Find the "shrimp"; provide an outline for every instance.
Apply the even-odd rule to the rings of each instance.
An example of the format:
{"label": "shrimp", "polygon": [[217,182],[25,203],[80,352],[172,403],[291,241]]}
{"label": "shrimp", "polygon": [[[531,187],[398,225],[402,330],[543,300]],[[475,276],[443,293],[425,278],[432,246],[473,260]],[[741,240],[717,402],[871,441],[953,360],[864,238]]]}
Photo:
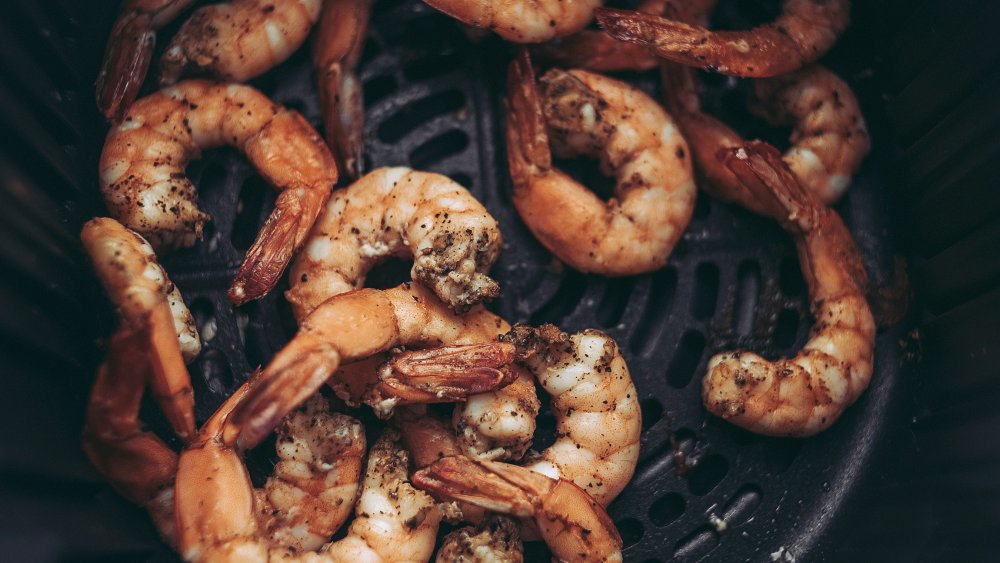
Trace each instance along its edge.
{"label": "shrimp", "polygon": [[[668,114],[653,100],[632,86],[590,72],[551,70],[542,78],[543,95],[539,95],[527,51],[522,50],[511,64],[508,75],[507,124],[508,159],[514,191],[514,206],[535,237],[561,260],[580,271],[615,276],[633,275],[662,268],[691,218],[696,193],[687,145]],[[616,176],[615,197],[605,202],[552,165],[549,140],[551,134],[555,150],[564,156],[582,154],[600,157],[603,171]]]}
{"label": "shrimp", "polygon": [[742,351],[721,353],[711,358],[702,385],[702,401],[710,412],[746,429],[766,435],[807,436],[827,429],[868,386],[872,374],[875,330],[873,315],[865,297],[867,278],[857,246],[840,217],[801,186],[775,149],[761,142],[754,142],[742,147],[721,152],[726,164],[739,181],[794,238],[809,291],[812,315],[817,321],[803,350],[793,358],[768,361],[754,353]]}
{"label": "shrimp", "polygon": [[538,43],[573,34],[587,26],[593,18],[594,10],[603,4],[605,0],[508,0],[501,2],[489,0],[424,0],[427,4],[472,27],[489,29],[509,41],[517,43]]}
{"label": "shrimp", "polygon": [[511,365],[510,370],[514,376],[513,382],[498,390],[471,396],[463,405],[457,406],[453,412],[453,425],[462,453],[471,457],[495,460],[521,460],[531,445],[532,438],[537,426],[536,420],[540,407],[540,402],[537,396],[534,377],[521,366]]}
{"label": "shrimp", "polygon": [[111,32],[96,83],[96,98],[98,107],[108,121],[119,122],[137,96],[147,73],[155,46],[156,31],[168,24],[192,4],[195,0],[125,0],[122,4],[119,15]]}
{"label": "shrimp", "polygon": [[174,84],[184,75],[209,76],[223,81],[245,82],[266,72],[284,61],[304,43],[312,27],[319,18],[323,0],[232,0],[202,7],[195,11],[182,26],[166,48],[160,62],[160,85]]}
{"label": "shrimp", "polygon": [[556,421],[557,441],[540,453],[527,459],[525,467],[550,477],[568,479],[583,489],[601,505],[606,506],[623,490],[632,476],[638,460],[641,416],[637,393],[626,364],[614,340],[602,332],[590,328],[570,336],[552,325],[543,325],[537,329],[517,324],[502,340],[516,344],[518,360],[529,369],[552,398],[551,405]]}
{"label": "shrimp", "polygon": [[631,42],[651,48],[659,56],[682,64],[728,75],[750,77],[771,77],[793,72],[819,59],[833,46],[839,36],[848,26],[850,18],[850,0],[785,0],[781,15],[774,21],[747,31],[710,31],[704,27],[662,17],[625,10],[602,8],[596,10],[595,14],[602,28],[617,39]]}
{"label": "shrimp", "polygon": [[444,497],[477,505],[489,510],[522,518],[532,518],[555,558],[560,561],[622,561],[622,540],[613,523],[601,505],[592,498],[582,489],[567,479],[549,477],[526,468],[499,462],[472,459],[462,456],[451,456],[439,460],[415,473],[412,479],[416,486]]}
{"label": "shrimp", "polygon": [[362,175],[364,163],[363,152],[364,113],[361,83],[356,74],[356,68],[362,52],[373,0],[325,0],[313,45],[312,56],[321,108],[324,118],[326,140],[333,151],[339,166],[350,179],[357,179]]}
{"label": "shrimp", "polygon": [[[832,72],[818,65],[813,65],[787,76],[755,80],[756,101],[750,109],[775,123],[793,125],[790,147],[782,157],[807,190],[814,193],[826,204],[833,204],[844,194],[853,176],[859,169],[871,146],[870,139],[858,102],[850,87]],[[720,200],[737,203],[759,214],[766,214],[765,210],[715,156],[720,149],[740,146],[746,142],[738,134],[720,121],[702,112],[694,77],[690,69],[671,62],[664,62],[662,70],[667,107],[675,117],[688,140],[696,165],[707,181],[702,186]]]}
{"label": "shrimp", "polygon": [[411,278],[428,287],[455,312],[465,312],[478,303],[499,296],[499,285],[486,274],[501,252],[502,240],[498,223],[481,204],[462,186],[442,175],[397,167],[376,169],[331,198],[306,243],[305,250],[293,263],[290,273],[290,290],[285,294],[297,319],[302,319],[330,296],[363,287],[365,276],[373,266],[394,255],[414,257]]}
{"label": "shrimp", "polygon": [[[441,385],[455,386],[461,384],[479,392],[482,388],[481,381],[497,382],[497,369],[509,360],[510,344],[495,341],[498,328],[503,324],[499,317],[485,312],[456,316],[423,289],[413,283],[386,290],[363,289],[331,297],[301,322],[298,332],[260,373],[259,381],[230,416],[230,424],[239,433],[240,447],[246,449],[255,445],[270,432],[281,417],[314,393],[345,362],[355,361],[400,346],[426,347],[448,342],[457,345],[472,341],[476,344],[467,347],[464,353],[451,349],[429,351],[420,360],[420,376],[433,380],[436,376]],[[460,379],[454,376],[461,370],[468,371]]]}
{"label": "shrimp", "polygon": [[107,358],[99,367],[88,403],[82,441],[84,452],[97,470],[121,495],[147,510],[163,540],[172,546],[177,544],[174,505],[174,479],[177,467],[177,454],[152,432],[144,431],[138,417],[141,400],[146,381],[153,378],[152,360],[146,350],[152,337],[153,324],[150,313],[118,329],[109,341]]}
{"label": "shrimp", "polygon": [[518,527],[514,521],[504,516],[492,515],[475,527],[469,526],[453,531],[444,537],[436,557],[436,563],[520,563],[524,561],[523,548]]}
{"label": "shrimp", "polygon": [[258,91],[248,86],[191,80],[164,89],[133,104],[123,122],[110,130],[100,160],[101,191],[113,217],[145,236],[158,251],[190,246],[202,236],[202,229],[209,216],[197,207],[195,188],[185,174],[185,166],[203,150],[228,144],[241,149],[267,181],[280,191],[275,207],[249,250],[229,290],[229,298],[238,305],[263,296],[273,288],[293,254],[302,245],[337,180],[337,169],[331,154],[313,128],[297,113],[278,106]]}
{"label": "shrimp", "polygon": [[194,321],[179,292],[158,262],[151,246],[141,236],[110,218],[96,218],[87,222],[81,232],[82,243],[107,294],[118,310],[122,329],[142,325],[147,328],[137,333],[149,338],[137,348],[142,351],[151,373],[149,380],[155,398],[176,433],[185,441],[194,436],[193,391],[186,365],[200,353],[201,344]]}
{"label": "shrimp", "polygon": [[[408,480],[408,453],[398,446],[398,434],[392,430],[385,431],[370,451],[363,485],[355,511],[355,517],[344,539],[323,546],[318,553],[310,550],[317,548],[282,544],[281,539],[268,534],[259,514],[258,500],[237,447],[225,440],[227,421],[217,412],[202,431],[203,439],[182,453],[176,482],[178,523],[182,556],[188,561],[251,560],[255,561],[282,560],[311,562],[404,561],[426,561],[432,553],[441,514],[432,498],[424,492],[414,489]],[[311,502],[324,494],[325,483],[318,481],[310,487],[302,487],[300,495]]]}

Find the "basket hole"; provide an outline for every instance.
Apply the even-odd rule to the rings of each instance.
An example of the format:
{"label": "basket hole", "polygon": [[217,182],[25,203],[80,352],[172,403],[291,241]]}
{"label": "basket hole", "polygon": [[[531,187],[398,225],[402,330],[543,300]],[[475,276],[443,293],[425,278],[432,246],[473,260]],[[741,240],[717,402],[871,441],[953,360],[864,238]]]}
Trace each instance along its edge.
{"label": "basket hole", "polygon": [[689,331],[684,333],[674,353],[667,370],[667,381],[670,386],[679,389],[686,387],[691,381],[697,369],[704,351],[706,342],[704,336],[698,331]]}
{"label": "basket hole", "polygon": [[711,207],[711,197],[703,190],[699,190],[695,202],[692,218],[695,220],[701,220],[707,218],[710,213]]}
{"label": "basket hole", "polygon": [[788,296],[799,296],[803,290],[805,285],[800,266],[797,258],[791,257],[782,261],[779,268],[779,288],[782,293]]}
{"label": "basket hole", "polygon": [[465,104],[465,97],[461,91],[452,89],[430,95],[414,102],[404,107],[381,123],[378,128],[378,138],[386,143],[392,144],[397,142],[419,126],[437,117],[460,110]]}
{"label": "basket hole", "polygon": [[691,307],[692,315],[699,320],[711,317],[715,311],[719,287],[719,269],[715,264],[706,262],[698,265],[695,274],[695,292]]}
{"label": "basket hole", "polygon": [[232,232],[230,236],[233,246],[243,252],[250,247],[258,233],[259,217],[263,207],[265,195],[269,190],[269,186],[261,177],[254,175],[247,179],[242,186],[236,208],[236,212]]}
{"label": "basket hole", "polygon": [[403,69],[403,75],[407,80],[415,82],[425,80],[446,74],[460,67],[462,62],[460,55],[454,52],[441,53],[415,61]]}
{"label": "basket hole", "polygon": [[673,522],[683,515],[686,508],[686,504],[683,497],[677,493],[669,493],[657,499],[651,506],[649,510],[649,519],[657,526],[665,526]]}
{"label": "basket hole", "polygon": [[416,169],[426,169],[432,164],[444,159],[449,156],[463,152],[469,145],[470,141],[468,135],[462,130],[451,130],[434,137],[414,149],[409,156],[410,166]]}
{"label": "basket hole", "polygon": [[582,156],[570,158],[553,158],[553,166],[568,175],[578,183],[590,190],[601,199],[606,201],[614,195],[615,191],[616,179],[603,173],[598,160],[589,157]]}
{"label": "basket hole", "polygon": [[307,105],[304,100],[297,98],[291,98],[287,99],[283,99],[280,103],[287,108],[293,110],[303,116],[307,115],[307,110],[306,112]]}
{"label": "basket hole", "polygon": [[728,526],[737,526],[748,521],[760,504],[762,499],[762,489],[756,485],[749,484],[741,487],[733,496],[726,505],[723,511],[723,518]]}
{"label": "basket hole", "polygon": [[727,460],[723,456],[716,454],[704,456],[691,471],[688,478],[688,487],[691,493],[698,496],[702,496],[708,493],[716,487],[723,479],[727,475],[729,467]]}
{"label": "basket hole", "polygon": [[791,466],[800,451],[802,443],[801,440],[773,438],[767,445],[764,451],[764,459],[766,464],[773,473],[779,474],[788,470]]}
{"label": "basket hole", "polygon": [[411,278],[412,260],[395,257],[389,257],[372,268],[365,278],[365,287],[382,290],[395,287],[405,282],[410,281]]}
{"label": "basket hole", "polygon": [[212,348],[204,349],[198,359],[202,376],[209,390],[214,394],[226,394],[233,387],[234,383],[233,373],[231,367],[224,354],[219,350]]}
{"label": "basket hole", "polygon": [[206,342],[211,341],[214,337],[218,328],[216,324],[214,304],[208,299],[204,297],[199,297],[192,301],[189,307],[202,340]]}
{"label": "basket hole", "polygon": [[795,342],[799,324],[799,315],[797,311],[790,309],[785,309],[779,315],[776,322],[774,337],[774,344],[780,349],[786,349],[792,346]]}
{"label": "basket hole", "polygon": [[375,40],[374,40],[369,36],[364,44],[361,56],[359,59],[359,67],[362,66],[382,53],[382,49]]}
{"label": "basket hole", "polygon": [[641,401],[640,406],[642,418],[642,431],[646,431],[657,422],[660,420],[663,414],[663,407],[659,401],[654,397],[650,397]]}
{"label": "basket hole", "polygon": [[708,526],[700,526],[676,543],[674,549],[674,557],[679,560],[686,561],[695,561],[703,557],[716,548],[719,544],[719,536],[713,529]]}
{"label": "basket hole", "polygon": [[615,522],[623,543],[623,549],[627,548],[639,542],[644,534],[644,528],[642,524],[638,519],[632,518],[626,518]]}
{"label": "basket hole", "polygon": [[448,177],[460,185],[471,191],[473,187],[473,179],[469,174],[458,172],[459,173],[448,174]]}
{"label": "basket hole", "polygon": [[636,280],[632,277],[610,279],[607,283],[605,291],[596,311],[596,317],[599,323],[605,328],[614,326],[619,323],[626,308]]}
{"label": "basket hole", "polygon": [[219,194],[223,193],[225,187],[228,174],[226,168],[214,158],[213,161],[205,164],[201,171],[196,183],[198,198],[202,200],[213,199]]}
{"label": "basket hole", "polygon": [[393,93],[397,88],[397,81],[393,76],[383,75],[371,79],[363,84],[363,98],[366,107],[370,107],[373,103],[386,97]]}
{"label": "basket hole", "polygon": [[[555,442],[556,436],[556,426],[557,422],[555,416],[550,412],[541,412],[536,418],[536,429],[531,446],[538,451],[542,451],[550,446]],[[540,397],[545,393],[544,391],[538,395]]]}
{"label": "basket hole", "polygon": [[585,277],[581,274],[571,270],[567,270],[554,296],[532,315],[530,319],[531,324],[538,325],[546,323],[559,324],[568,315],[576,309],[586,290],[587,283]]}
{"label": "basket hole", "polygon": [[655,351],[668,319],[668,314],[675,296],[677,285],[677,271],[672,267],[667,267],[655,273],[651,281],[650,295],[643,314],[638,323],[630,341],[629,347],[633,354],[647,357]]}
{"label": "basket hole", "polygon": [[[257,337],[259,328],[266,322],[267,316],[262,314],[262,301],[252,301],[242,306],[237,309],[238,315],[241,313],[246,320],[242,331],[244,346],[244,354],[251,370],[254,370],[266,364],[269,358],[265,354],[265,347],[260,345]],[[246,327],[251,327],[253,331],[248,340]]]}
{"label": "basket hole", "polygon": [[749,336],[753,328],[755,312],[757,308],[761,284],[761,274],[760,267],[756,262],[748,261],[740,264],[737,276],[737,286],[733,310],[734,314],[733,326],[737,334],[744,336]]}

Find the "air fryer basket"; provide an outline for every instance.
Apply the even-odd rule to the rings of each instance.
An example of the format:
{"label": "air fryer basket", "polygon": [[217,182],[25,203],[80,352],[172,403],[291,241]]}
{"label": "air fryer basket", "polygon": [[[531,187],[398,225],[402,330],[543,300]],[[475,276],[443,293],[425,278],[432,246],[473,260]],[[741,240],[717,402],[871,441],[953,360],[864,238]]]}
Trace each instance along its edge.
{"label": "air fryer basket", "polygon": [[[829,431],[805,440],[759,437],[706,414],[700,402],[700,378],[708,358],[718,351],[742,346],[774,357],[800,348],[810,327],[805,288],[790,239],[773,223],[700,194],[693,220],[665,269],[619,280],[579,274],[557,263],[531,236],[512,209],[504,149],[502,97],[510,48],[494,37],[472,43],[455,22],[418,1],[386,0],[378,3],[359,73],[365,85],[367,167],[405,165],[446,174],[469,188],[500,221],[506,247],[493,272],[504,292],[491,308],[510,321],[553,322],[568,331],[599,327],[619,341],[639,391],[643,414],[642,452],[634,480],[608,510],[623,536],[627,561],[867,559],[881,550],[907,559],[953,555],[947,540],[936,552],[903,531],[953,537],[941,518],[954,506],[918,504],[911,493],[943,479],[945,461],[902,472],[900,461],[917,464],[919,447],[939,447],[966,463],[995,458],[996,447],[970,450],[948,442],[949,432],[968,432],[982,440],[997,423],[985,399],[997,393],[974,369],[995,369],[995,339],[983,338],[988,312],[998,310],[998,292],[968,301],[996,284],[997,196],[986,195],[988,158],[998,147],[987,135],[999,114],[986,95],[998,92],[996,76],[977,86],[974,72],[942,94],[932,81],[949,66],[918,38],[928,28],[946,43],[963,24],[954,14],[934,5],[857,7],[854,26],[824,61],[856,87],[876,146],[838,209],[854,234],[881,302],[896,300],[907,286],[889,218],[920,219],[903,227],[918,289],[927,290],[924,313],[879,330],[872,386]],[[116,7],[110,2],[93,11],[67,0],[15,3],[0,24],[4,66],[0,118],[15,136],[4,138],[0,166],[6,204],[0,205],[4,368],[15,388],[2,409],[6,430],[0,448],[0,549],[17,560],[171,559],[143,512],[121,499],[97,476],[80,451],[79,434],[89,383],[114,320],[75,239],[83,219],[104,213],[96,187],[96,161],[106,128],[93,106],[92,81]],[[295,330],[280,288],[263,300],[233,309],[224,291],[274,200],[274,194],[235,150],[210,151],[188,170],[212,219],[202,244],[162,258],[201,326],[211,321],[218,329],[191,368],[199,423],[259,365],[267,362]],[[320,118],[308,58],[305,50],[252,84],[319,126]],[[707,106],[748,135],[787,142],[743,111],[746,86],[739,81],[704,74]],[[773,17],[777,6],[726,2],[715,23],[735,28]],[[974,507],[980,517],[995,517],[996,479],[970,470],[966,492],[986,495]],[[913,319],[926,331],[926,368],[960,381],[958,390],[916,376],[921,343]],[[387,287],[405,279],[409,265],[390,263],[370,276],[371,285]],[[249,457],[255,479],[266,474],[273,463],[267,443]],[[972,65],[992,63],[998,50],[983,33]],[[565,166],[589,183],[602,184],[594,165],[572,161]],[[658,98],[656,72],[622,75]],[[948,123],[964,109],[984,109],[986,125],[973,118],[959,128]],[[552,440],[554,419],[542,413],[537,448]],[[961,188],[983,197],[981,207],[945,197]],[[923,226],[939,210],[960,215],[936,229]],[[142,414],[152,428],[164,430],[163,421],[151,405]],[[544,544],[527,545],[528,561],[544,560]],[[920,401],[920,391],[952,389],[934,401]],[[883,14],[899,16],[888,44]],[[977,407],[963,412],[971,428],[956,425],[965,400]],[[941,157],[934,148],[963,147]],[[935,351],[932,335],[951,348]],[[983,350],[969,361],[961,350]],[[913,194],[891,186],[920,186]]]}

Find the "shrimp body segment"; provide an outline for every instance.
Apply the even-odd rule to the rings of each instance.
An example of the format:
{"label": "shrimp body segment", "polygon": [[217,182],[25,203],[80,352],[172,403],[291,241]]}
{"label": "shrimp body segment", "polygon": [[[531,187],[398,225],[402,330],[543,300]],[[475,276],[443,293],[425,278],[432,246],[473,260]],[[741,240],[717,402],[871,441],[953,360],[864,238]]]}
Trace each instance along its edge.
{"label": "shrimp body segment", "polygon": [[509,518],[497,515],[491,515],[474,527],[468,526],[450,533],[444,537],[435,561],[439,563],[520,563],[524,561],[523,548],[517,523]]}
{"label": "shrimp body segment", "polygon": [[740,351],[718,354],[711,359],[702,386],[703,402],[709,411],[751,431],[769,435],[808,436],[827,429],[868,386],[872,374],[875,331],[874,318],[865,296],[867,279],[856,244],[839,216],[802,187],[772,147],[757,142],[724,153],[726,164],[747,189],[766,206],[769,216],[774,218],[793,236],[809,291],[812,315],[816,320],[807,343],[799,354],[792,358],[769,361],[753,353]]}
{"label": "shrimp body segment", "polygon": [[472,27],[489,29],[509,41],[517,43],[538,43],[579,32],[593,19],[594,9],[603,5],[603,0],[426,0],[427,4]]}
{"label": "shrimp body segment", "polygon": [[[550,70],[541,80],[542,92],[537,89],[526,50],[513,60],[508,73],[507,142],[508,159],[514,190],[513,202],[523,221],[544,246],[576,270],[614,276],[633,275],[662,268],[691,218],[696,193],[687,144],[668,114],[656,102],[637,89],[621,82],[585,71]],[[562,156],[586,155],[599,158],[603,172],[616,176],[615,197],[606,202],[552,165],[551,150]]]}
{"label": "shrimp body segment", "polygon": [[194,321],[179,292],[157,260],[150,244],[138,234],[110,218],[97,218],[87,222],[81,232],[81,240],[109,298],[118,310],[122,329],[146,327],[140,332],[149,339],[138,348],[146,355],[143,365],[147,364],[151,373],[150,383],[154,396],[174,430],[184,441],[194,436],[193,392],[185,362],[193,360],[199,353],[201,344]]}
{"label": "shrimp body segment", "polygon": [[786,0],[783,5],[782,14],[774,21],[747,31],[710,31],[704,27],[654,15],[626,10],[603,8],[596,10],[596,17],[605,30],[619,40],[632,42],[651,48],[659,56],[682,64],[728,75],[750,77],[770,77],[791,73],[819,59],[833,46],[839,36],[848,26],[850,18],[850,0]]}
{"label": "shrimp body segment", "polygon": [[488,510],[523,518],[531,518],[558,561],[622,561],[622,541],[613,523],[601,505],[569,480],[549,477],[523,467],[497,462],[470,459],[463,456],[450,456],[440,460],[414,474],[413,481],[416,486],[430,491],[439,496],[480,506]]}
{"label": "shrimp body segment", "polygon": [[557,438],[554,443],[536,456],[527,458],[526,467],[549,477],[566,479],[575,483],[603,506],[607,506],[624,488],[632,477],[638,461],[641,414],[637,393],[626,364],[614,340],[602,332],[590,329],[569,336],[552,325],[544,325],[537,329],[518,324],[502,339],[517,344],[519,360],[530,369],[544,389],[551,394],[551,408],[556,419]]}
{"label": "shrimp body segment", "polygon": [[160,85],[174,84],[183,75],[209,76],[223,81],[244,82],[262,74],[285,60],[303,44],[319,17],[322,0],[287,0],[279,2],[272,0],[231,0],[226,2],[205,6],[195,11],[169,43],[160,62]]}
{"label": "shrimp body segment", "polygon": [[488,276],[489,269],[499,256],[502,244],[498,223],[468,190],[443,175],[396,167],[375,170],[331,197],[305,246],[290,270],[290,289],[286,295],[297,318],[302,319],[329,297],[363,287],[365,276],[372,267],[392,256],[413,257],[412,278],[429,288],[454,311],[463,312],[480,302],[499,296],[499,285]]}
{"label": "shrimp body segment", "polygon": [[198,208],[195,187],[185,174],[185,166],[203,150],[229,144],[243,151],[266,180],[280,191],[274,209],[250,249],[231,286],[228,297],[237,304],[263,296],[274,287],[294,252],[302,245],[337,180],[337,170],[331,154],[313,128],[297,113],[280,107],[252,87],[191,80],[164,89],[135,103],[121,123],[110,130],[100,160],[101,192],[114,218],[145,236],[158,251],[190,246],[202,236],[202,229],[209,216]]}
{"label": "shrimp body segment", "polygon": [[456,406],[453,412],[453,426],[463,454],[483,459],[520,461],[530,447],[537,424],[536,419],[540,409],[540,404],[535,387],[535,379],[529,371],[517,364],[512,364],[508,367],[514,379],[510,384],[498,390],[471,396],[464,404]]}
{"label": "shrimp body segment", "polygon": [[355,71],[361,55],[374,0],[325,0],[313,45],[312,57],[321,107],[324,118],[326,140],[333,151],[339,167],[348,178],[356,179],[361,176],[364,164],[363,151],[364,113],[362,85]]}

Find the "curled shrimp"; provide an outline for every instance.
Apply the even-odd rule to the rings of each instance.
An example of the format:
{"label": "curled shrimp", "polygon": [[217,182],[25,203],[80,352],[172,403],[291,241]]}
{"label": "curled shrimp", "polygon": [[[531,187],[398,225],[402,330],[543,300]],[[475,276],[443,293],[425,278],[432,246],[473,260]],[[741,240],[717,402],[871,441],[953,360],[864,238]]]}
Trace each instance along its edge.
{"label": "curled shrimp", "polygon": [[502,240],[497,221],[464,187],[442,175],[396,167],[374,170],[331,198],[290,271],[290,289],[286,295],[298,320],[303,318],[329,297],[362,287],[368,271],[378,263],[392,256],[413,256],[412,278],[429,288],[454,311],[464,312],[480,302],[499,296],[499,285],[486,274],[501,252]]}
{"label": "curled shrimp", "polygon": [[248,86],[191,80],[164,89],[134,103],[121,123],[110,130],[100,158],[101,191],[112,216],[147,238],[158,251],[190,246],[202,236],[202,229],[209,216],[197,207],[195,187],[185,174],[185,166],[204,149],[230,144],[242,150],[267,181],[281,192],[272,211],[245,258],[229,290],[229,299],[238,304],[261,297],[273,288],[293,254],[302,245],[337,180],[337,168],[330,153],[312,127],[298,113],[278,106],[258,91]]}
{"label": "curled shrimp", "polygon": [[193,392],[185,362],[193,360],[199,353],[201,344],[193,318],[175,285],[170,281],[147,241],[113,219],[97,218],[87,222],[81,232],[82,243],[109,298],[117,308],[123,328],[141,325],[146,328],[138,333],[148,338],[138,347],[146,355],[143,362],[149,366],[152,392],[175,432],[185,441],[194,436]]}
{"label": "curled shrimp", "polygon": [[293,552],[318,549],[333,535],[346,519],[357,495],[362,460],[365,450],[364,432],[359,422],[350,417],[330,412],[327,401],[318,395],[287,417],[278,429],[277,446],[279,461],[263,488],[254,489],[241,456],[242,452],[224,440],[228,416],[254,383],[252,377],[212,415],[199,432],[198,438],[180,454],[175,484],[179,552],[188,561],[237,560],[273,550]]}
{"label": "curled shrimp", "polygon": [[[653,100],[634,87],[612,79],[584,71],[549,70],[541,79],[543,92],[538,91],[527,52],[522,50],[511,64],[508,72],[507,125],[508,160],[514,189],[513,201],[518,213],[537,239],[560,259],[579,271],[619,276],[650,272],[663,266],[688,223],[693,210],[695,191],[688,147],[669,115]],[[599,157],[603,171],[616,176],[615,197],[606,202],[551,164],[550,134],[554,149],[563,156],[586,155]]]}
{"label": "curled shrimp", "polygon": [[489,0],[424,0],[427,4],[472,27],[489,29],[509,41],[517,43],[538,43],[573,34],[588,25],[593,18],[594,10],[603,4],[605,0],[507,0],[500,2]]}
{"label": "curled shrimp", "polygon": [[461,452],[465,455],[494,460],[521,460],[531,445],[533,435],[537,425],[536,418],[541,407],[535,388],[535,379],[527,370],[516,364],[509,367],[514,379],[510,384],[498,390],[470,396],[464,404],[456,406],[453,412],[453,425]]}
{"label": "curled shrimp", "polygon": [[[259,382],[230,416],[231,427],[238,429],[241,449],[252,447],[272,430],[281,417],[314,393],[344,363],[355,361],[401,346],[428,347],[445,342],[460,343],[464,341],[494,342],[467,346],[465,353],[448,348],[433,353],[429,350],[421,359],[421,377],[452,386],[461,383],[480,393],[484,380],[499,386],[505,380],[498,377],[498,369],[511,359],[511,344],[495,342],[496,331],[503,321],[491,314],[455,315],[417,284],[404,284],[388,290],[363,289],[331,297],[300,323],[299,331],[260,373]],[[403,397],[395,397],[395,404],[404,404]],[[460,378],[455,375],[464,372]]]}
{"label": "curled shrimp", "polygon": [[198,8],[185,22],[166,48],[160,62],[160,84],[165,85],[176,83],[183,75],[209,76],[223,81],[244,82],[262,74],[285,60],[303,44],[320,15],[323,0],[296,0],[277,2],[273,0],[230,0]]}
{"label": "curled shrimp", "polygon": [[520,563],[524,562],[523,547],[518,526],[512,519],[498,515],[491,515],[474,527],[470,526],[464,527],[447,534],[442,541],[436,557],[436,563]]}
{"label": "curled shrimp", "polygon": [[531,518],[556,559],[560,561],[622,561],[622,541],[613,523],[601,505],[582,489],[567,479],[549,477],[526,468],[499,462],[472,459],[462,456],[451,456],[439,460],[413,474],[413,482],[417,487],[428,490],[439,496],[477,505],[488,510],[523,518]]}
{"label": "curled shrimp", "polygon": [[[750,108],[775,124],[794,126],[790,137],[791,146],[782,157],[807,190],[816,194],[823,203],[832,204],[842,196],[870,150],[870,138],[857,100],[850,87],[833,73],[819,65],[813,65],[789,75],[755,81],[756,102]],[[664,62],[662,70],[667,107],[676,118],[689,143],[695,163],[706,181],[702,186],[718,199],[737,203],[760,214],[766,214],[765,210],[715,156],[720,149],[740,146],[745,142],[737,133],[720,121],[702,112],[694,76],[690,69],[670,62]]]}
{"label": "curled shrimp", "polygon": [[527,458],[524,467],[550,477],[570,480],[583,489],[601,505],[606,506],[622,491],[632,477],[638,461],[641,414],[637,393],[626,364],[614,339],[599,331],[590,329],[570,335],[549,324],[537,329],[518,324],[502,340],[516,344],[518,358],[533,374],[551,397],[551,407],[556,420],[557,437],[554,443],[538,454]]}
{"label": "curled shrimp", "polygon": [[743,351],[721,353],[711,358],[702,385],[703,402],[709,411],[751,431],[769,435],[808,436],[828,428],[868,386],[872,372],[875,330],[874,320],[865,296],[867,278],[857,246],[840,217],[801,186],[775,149],[763,143],[756,142],[720,153],[731,171],[795,240],[803,273],[808,285],[812,314],[816,322],[802,351],[793,358],[768,361],[754,353]]}
{"label": "curled shrimp", "polygon": [[356,68],[362,52],[373,0],[325,0],[313,45],[312,55],[321,108],[324,118],[326,140],[337,159],[338,165],[349,178],[356,179],[362,175],[364,163],[363,154],[364,109],[363,104],[362,85],[356,74]]}
{"label": "curled shrimp", "polygon": [[111,32],[96,83],[97,106],[109,121],[118,122],[137,96],[147,73],[155,45],[156,31],[169,23],[192,4],[195,0],[125,0],[122,4],[118,17]]}
{"label": "curled shrimp", "polygon": [[596,10],[596,16],[602,27],[615,38],[649,47],[659,56],[682,64],[729,75],[751,77],[768,77],[791,73],[819,59],[830,49],[849,24],[850,14],[850,0],[785,0],[781,15],[774,21],[747,31],[710,31],[704,27],[662,17],[625,10],[602,8]]}

